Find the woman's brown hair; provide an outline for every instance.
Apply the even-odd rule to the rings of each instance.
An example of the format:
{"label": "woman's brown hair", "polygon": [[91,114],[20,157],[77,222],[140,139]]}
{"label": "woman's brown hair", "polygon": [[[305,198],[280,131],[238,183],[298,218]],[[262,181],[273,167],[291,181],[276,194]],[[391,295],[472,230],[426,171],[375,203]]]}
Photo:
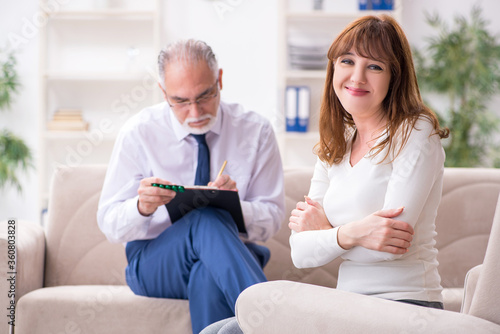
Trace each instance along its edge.
{"label": "woman's brown hair", "polygon": [[[354,49],[357,54],[364,57],[382,61],[390,66],[391,78],[387,95],[382,103],[383,110],[386,114],[387,120],[386,132],[387,136],[371,149],[371,153],[375,155],[381,152],[384,148],[389,147],[383,162],[392,151],[397,156],[405,144],[416,122],[420,116],[426,116],[432,123],[436,134],[445,139],[449,133],[449,129],[441,129],[436,115],[423,103],[419,90],[409,43],[401,27],[391,16],[385,14],[380,16],[365,16],[353,22],[344,29],[333,42],[328,52],[327,76],[321,105],[319,130],[320,134],[320,141],[315,147],[315,152],[321,160],[331,165],[338,164],[343,161],[347,150],[347,142],[355,132],[355,125],[351,116],[343,107],[334,90],[333,85],[334,64],[336,59]],[[398,135],[402,136],[401,145],[396,148],[394,144],[394,139]]]}

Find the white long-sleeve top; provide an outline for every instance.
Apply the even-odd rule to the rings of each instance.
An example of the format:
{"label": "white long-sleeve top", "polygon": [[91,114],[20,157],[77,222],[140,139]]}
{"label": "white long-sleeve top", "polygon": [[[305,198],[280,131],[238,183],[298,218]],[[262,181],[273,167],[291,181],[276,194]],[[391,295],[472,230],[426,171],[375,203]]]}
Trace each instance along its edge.
{"label": "white long-sleeve top", "polygon": [[[162,178],[175,184],[186,185],[194,185],[198,156],[198,148],[196,140],[183,128],[166,102],[145,109],[127,121],[118,136],[110,159],[100,200],[97,216],[99,227],[110,241],[123,243],[134,240],[153,239],[172,224],[165,206],[160,206],[151,216],[145,217],[139,213],[137,207],[139,183],[141,179],[152,176]],[[245,112],[240,105],[221,102],[216,123],[205,137],[210,150],[210,180],[214,180],[224,161],[228,160],[224,173],[230,176],[236,182],[248,235],[241,237],[251,241],[263,241],[271,237],[278,229],[284,217],[283,171],[279,151],[272,127],[267,120],[253,112]]]}
{"label": "white long-sleeve top", "polygon": [[[442,301],[440,279],[438,271],[437,252],[435,248],[435,220],[439,203],[441,198],[445,155],[438,135],[434,134],[432,126],[427,119],[421,118],[417,122],[404,148],[394,161],[392,153],[386,161],[379,164],[387,151],[383,151],[375,157],[367,155],[352,167],[350,163],[350,148],[344,160],[340,164],[330,166],[318,160],[311,183],[309,197],[321,203],[333,229],[292,233],[290,240],[292,259],[295,265],[300,268],[321,266],[340,256],[345,260],[340,266],[337,289],[389,299],[414,299],[428,301]],[[396,255],[367,249],[359,246],[347,251],[338,246],[337,233],[339,227],[350,222],[359,220],[381,209],[394,209],[405,206],[402,214],[395,218],[413,225],[415,233],[409,251],[403,255]]]}

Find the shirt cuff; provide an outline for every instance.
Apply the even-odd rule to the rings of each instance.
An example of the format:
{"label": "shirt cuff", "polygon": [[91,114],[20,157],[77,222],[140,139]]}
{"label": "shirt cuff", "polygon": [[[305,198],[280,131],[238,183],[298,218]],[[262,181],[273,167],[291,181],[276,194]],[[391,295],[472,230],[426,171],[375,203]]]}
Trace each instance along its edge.
{"label": "shirt cuff", "polygon": [[315,230],[293,233],[290,237],[291,254],[294,265],[298,268],[310,268],[322,266],[332,261],[348,251],[340,247],[337,240],[338,227],[327,230]]}
{"label": "shirt cuff", "polygon": [[144,216],[139,212],[137,203],[138,203],[139,196],[138,195],[133,198],[129,199],[125,202],[126,208],[126,215],[127,219],[131,224],[129,225],[140,227],[140,231],[141,237],[146,236],[149,228],[149,225],[152,219],[154,214],[148,216]]}
{"label": "shirt cuff", "polygon": [[251,233],[252,228],[253,216],[253,211],[252,204],[249,202],[240,200],[240,201],[242,212],[243,217],[246,229],[247,229],[247,234],[244,234],[240,233],[240,237],[245,241],[249,241],[249,239],[251,239],[253,233]]}
{"label": "shirt cuff", "polygon": [[253,210],[252,205],[250,202],[244,201],[240,201],[241,206],[242,210],[243,217],[246,225],[251,224],[251,223],[253,220]]}

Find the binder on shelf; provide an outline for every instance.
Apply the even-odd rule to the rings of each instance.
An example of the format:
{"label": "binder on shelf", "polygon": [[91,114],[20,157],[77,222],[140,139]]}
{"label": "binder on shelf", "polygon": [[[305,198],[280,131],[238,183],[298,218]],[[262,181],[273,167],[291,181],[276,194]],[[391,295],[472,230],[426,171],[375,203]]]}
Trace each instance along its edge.
{"label": "binder on shelf", "polygon": [[308,125],[309,121],[310,111],[310,92],[309,87],[299,87],[298,90],[298,110],[297,114],[298,118],[298,127],[297,131],[302,132],[307,132]]}
{"label": "binder on shelf", "polygon": [[310,113],[310,89],[306,86],[287,86],[286,91],[285,111],[286,125],[286,131],[291,132],[307,132]]}
{"label": "binder on shelf", "polygon": [[[360,0],[358,1],[359,5],[359,10],[366,10],[371,9],[371,0]],[[370,6],[369,7],[368,2],[370,2]]]}
{"label": "binder on shelf", "polygon": [[290,132],[297,131],[297,107],[298,109],[297,102],[298,95],[297,92],[296,87],[287,86],[286,91],[285,111],[286,123],[286,131]]}
{"label": "binder on shelf", "polygon": [[394,0],[382,0],[382,9],[385,10],[393,10],[393,6]]}
{"label": "binder on shelf", "polygon": [[393,0],[358,0],[359,8],[359,10],[393,10]]}
{"label": "binder on shelf", "polygon": [[372,9],[375,10],[382,10],[383,8],[383,0],[371,0],[372,4]]}

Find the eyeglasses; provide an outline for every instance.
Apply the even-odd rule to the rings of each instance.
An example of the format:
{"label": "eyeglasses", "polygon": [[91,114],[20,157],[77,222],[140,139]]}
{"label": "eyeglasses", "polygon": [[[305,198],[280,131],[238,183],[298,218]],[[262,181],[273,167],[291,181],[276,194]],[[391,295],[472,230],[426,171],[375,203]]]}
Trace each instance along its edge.
{"label": "eyeglasses", "polygon": [[[180,112],[188,111],[192,103],[193,104],[198,104],[199,107],[205,107],[213,101],[217,96],[219,92],[218,86],[219,78],[217,78],[216,82],[211,86],[209,91],[198,98],[194,101],[189,101],[174,103],[170,103],[167,97],[167,102],[171,108],[175,111]],[[215,90],[215,93],[212,92]]]}

